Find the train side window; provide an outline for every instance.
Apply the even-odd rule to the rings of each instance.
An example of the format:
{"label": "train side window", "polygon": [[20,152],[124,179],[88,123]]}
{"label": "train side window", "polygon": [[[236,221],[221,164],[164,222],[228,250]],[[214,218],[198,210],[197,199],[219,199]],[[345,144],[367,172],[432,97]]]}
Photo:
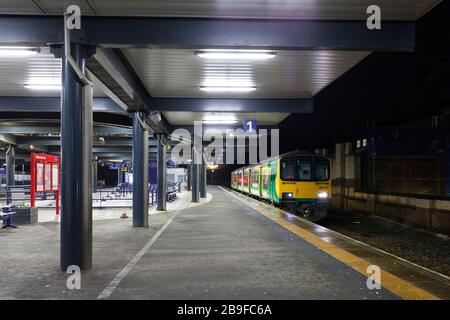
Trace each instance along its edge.
{"label": "train side window", "polygon": [[258,176],[257,171],[252,171],[252,185],[257,185],[258,183]]}
{"label": "train side window", "polygon": [[265,188],[265,189],[269,186],[270,180],[270,175],[267,173],[265,173],[264,176],[264,180],[263,184]]}

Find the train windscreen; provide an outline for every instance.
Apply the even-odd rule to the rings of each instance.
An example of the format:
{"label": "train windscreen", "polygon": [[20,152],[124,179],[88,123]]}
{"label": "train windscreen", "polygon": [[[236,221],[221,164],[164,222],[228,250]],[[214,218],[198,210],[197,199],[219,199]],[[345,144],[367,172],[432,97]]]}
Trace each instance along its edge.
{"label": "train windscreen", "polygon": [[308,156],[294,156],[281,159],[281,180],[286,181],[329,181],[329,174],[330,169],[329,160],[325,158]]}

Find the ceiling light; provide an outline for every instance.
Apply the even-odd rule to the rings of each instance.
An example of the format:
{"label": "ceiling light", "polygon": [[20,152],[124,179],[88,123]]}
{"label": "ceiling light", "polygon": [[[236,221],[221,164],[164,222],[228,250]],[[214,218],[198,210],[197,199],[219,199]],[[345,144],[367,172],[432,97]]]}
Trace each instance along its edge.
{"label": "ceiling light", "polygon": [[251,77],[213,77],[207,76],[204,80],[201,85],[201,87],[234,87],[232,88],[238,87],[251,88],[255,86],[255,83]]}
{"label": "ceiling light", "polygon": [[237,121],[235,114],[231,113],[209,113],[211,114],[206,114],[203,119],[203,120],[210,121],[221,121],[219,120],[226,121]]}
{"label": "ceiling light", "polygon": [[33,90],[61,90],[62,86],[60,85],[55,85],[45,84],[41,85],[37,84],[27,84],[29,85],[24,85],[25,88]]}
{"label": "ceiling light", "polygon": [[206,124],[212,125],[213,124],[222,124],[220,125],[235,124],[239,122],[236,120],[203,120],[203,123]]}
{"label": "ceiling light", "polygon": [[211,50],[198,51],[194,53],[201,58],[211,59],[226,60],[264,60],[274,58],[276,54],[275,52],[264,50],[214,50],[210,49]]}
{"label": "ceiling light", "polygon": [[212,86],[208,87],[202,87],[198,88],[202,91],[209,92],[250,92],[256,90],[256,87],[250,87],[240,86],[242,87],[234,86]]}
{"label": "ceiling light", "polygon": [[38,50],[36,49],[20,47],[0,47],[0,57],[9,57],[13,58],[18,57],[27,57],[32,56],[38,53]]}

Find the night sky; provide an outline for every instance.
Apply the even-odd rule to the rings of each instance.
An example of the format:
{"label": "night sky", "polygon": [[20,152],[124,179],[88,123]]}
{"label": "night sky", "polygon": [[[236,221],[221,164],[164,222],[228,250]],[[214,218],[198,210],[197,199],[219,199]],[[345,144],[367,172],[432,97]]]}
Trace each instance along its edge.
{"label": "night sky", "polygon": [[336,143],[350,141],[365,136],[367,126],[375,119],[376,126],[401,126],[408,118],[417,119],[435,115],[450,107],[450,1],[444,1],[417,22],[417,49],[414,53],[394,52],[372,54],[317,95],[314,100],[315,109],[313,114],[293,114],[280,124],[280,152],[286,152],[298,149],[313,149],[332,146]]}

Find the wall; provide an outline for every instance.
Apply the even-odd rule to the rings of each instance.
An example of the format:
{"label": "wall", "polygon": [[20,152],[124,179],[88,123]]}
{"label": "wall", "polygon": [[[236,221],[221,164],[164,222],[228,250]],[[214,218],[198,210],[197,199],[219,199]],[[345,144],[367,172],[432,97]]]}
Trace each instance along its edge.
{"label": "wall", "polygon": [[[333,207],[343,211],[356,211],[381,216],[406,225],[430,230],[441,233],[450,234],[450,201],[448,200],[424,196],[397,195],[363,192],[355,191],[355,178],[358,174],[356,163],[357,163],[357,157],[353,152],[351,143],[336,144],[336,152],[331,158],[333,168],[332,173],[332,183],[333,187],[332,198]],[[324,153],[324,151],[317,150],[316,152]]]}

